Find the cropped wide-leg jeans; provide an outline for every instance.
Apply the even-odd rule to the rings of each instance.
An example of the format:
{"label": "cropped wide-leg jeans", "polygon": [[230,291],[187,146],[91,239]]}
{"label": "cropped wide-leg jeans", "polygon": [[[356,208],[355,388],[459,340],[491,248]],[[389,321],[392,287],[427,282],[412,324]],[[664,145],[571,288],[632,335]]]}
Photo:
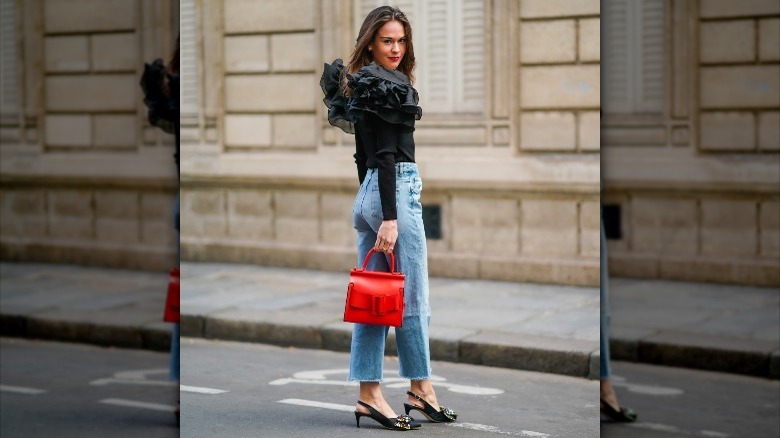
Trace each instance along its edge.
{"label": "cropped wide-leg jeans", "polygon": [[[422,183],[416,163],[395,163],[398,238],[393,251],[397,270],[405,274],[403,327],[395,328],[396,342],[400,366],[399,373],[401,377],[413,380],[428,380],[431,374],[428,330],[430,319],[426,241],[422,218],[422,208],[420,201]],[[383,365],[385,345],[389,327],[360,324],[355,324],[352,336],[349,381],[381,382],[383,378]],[[375,245],[379,228],[383,220],[377,169],[369,169],[354,202],[353,213],[354,226],[357,232],[358,256],[358,266],[362,266],[365,257]],[[372,256],[367,269],[389,271],[388,256],[382,253]]]}

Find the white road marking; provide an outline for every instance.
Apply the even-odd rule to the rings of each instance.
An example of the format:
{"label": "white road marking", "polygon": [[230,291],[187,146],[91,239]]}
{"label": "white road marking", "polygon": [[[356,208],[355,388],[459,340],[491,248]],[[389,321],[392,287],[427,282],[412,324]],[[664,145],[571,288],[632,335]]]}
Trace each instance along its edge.
{"label": "white road marking", "polygon": [[109,378],[100,378],[90,382],[90,385],[100,386],[114,383],[121,384],[143,385],[154,386],[176,386],[177,382],[172,381],[150,380],[129,380]]}
{"label": "white road marking", "polygon": [[704,437],[727,438],[731,435],[721,432],[704,430],[698,431],[690,431],[682,430],[675,426],[657,423],[650,423],[642,421],[643,422],[631,423],[626,424],[627,427],[631,427],[656,431],[673,433],[681,435],[700,436]]}
{"label": "white road marking", "polygon": [[727,434],[715,431],[702,430],[700,433],[702,436],[709,437],[722,438],[726,438],[730,435]]}
{"label": "white road marking", "polygon": [[449,427],[453,427],[481,431],[513,436],[530,437],[538,437],[542,438],[551,436],[548,434],[539,432],[524,430],[517,432],[505,431],[493,426],[474,423],[445,423]]}
{"label": "white road marking", "polygon": [[14,386],[6,385],[0,385],[0,391],[17,393],[21,394],[32,395],[37,395],[48,392],[45,390],[31,388]]}
{"label": "white road marking", "polygon": [[135,370],[122,371],[115,373],[112,377],[106,378],[102,378],[91,381],[90,385],[100,386],[114,383],[123,384],[162,386],[174,386],[178,384],[177,382],[169,381],[166,379],[148,379],[148,375],[159,374],[165,375],[169,372],[167,368],[157,368],[153,369]]}
{"label": "white road marking", "polygon": [[179,390],[184,392],[188,392],[206,394],[212,394],[210,395],[225,393],[230,391],[225,390],[200,387],[180,385]]}
{"label": "white road marking", "polygon": [[[447,423],[446,426],[455,427],[494,433],[513,436],[530,437],[545,438],[551,435],[539,432],[525,430],[517,432],[504,431],[499,428],[494,426],[472,423]],[[345,405],[292,398],[276,401],[279,403],[328,409],[347,412],[354,412],[355,406]]]}
{"label": "white road marking", "polygon": [[647,385],[628,383],[625,378],[613,375],[610,378],[613,386],[622,387],[631,392],[647,395],[656,396],[676,396],[685,393],[682,389],[652,385]]}
{"label": "white road marking", "polygon": [[354,412],[355,408],[354,406],[344,405],[329,403],[298,399],[284,399],[277,402],[282,403],[296,405],[322,408],[342,411],[349,412]]}
{"label": "white road marking", "polygon": [[113,398],[109,398],[98,401],[100,403],[118,406],[139,408],[153,410],[169,412],[175,412],[176,407],[174,406],[155,403],[135,401],[131,400]]}
{"label": "white road marking", "polygon": [[[326,376],[336,374],[349,374],[349,369],[331,369],[329,370],[317,370],[296,372],[290,377],[277,379],[268,383],[271,385],[283,385],[291,383],[318,384],[323,385],[348,386],[358,386],[357,382],[353,382],[345,380],[328,380]],[[457,384],[446,382],[445,378],[438,376],[432,375],[430,379],[435,382],[437,387],[446,388],[454,392],[472,395],[497,395],[506,392],[500,389]],[[389,388],[400,388],[408,386],[408,380],[400,377],[389,377],[384,379],[385,386]],[[388,369],[387,374],[398,374],[398,371]]]}
{"label": "white road marking", "polygon": [[270,385],[283,385],[291,383],[297,383],[312,384],[325,385],[348,386],[358,386],[357,382],[342,381],[328,380],[311,380],[291,378],[282,378],[269,382]]}

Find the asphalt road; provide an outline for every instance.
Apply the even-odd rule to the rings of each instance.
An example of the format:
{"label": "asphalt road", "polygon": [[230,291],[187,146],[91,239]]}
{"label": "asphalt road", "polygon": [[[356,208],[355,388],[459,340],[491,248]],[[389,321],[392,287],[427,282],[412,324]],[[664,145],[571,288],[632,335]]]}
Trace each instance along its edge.
{"label": "asphalt road", "polygon": [[632,408],[639,414],[639,421],[631,424],[602,423],[601,436],[607,438],[666,438],[689,437],[730,438],[736,437],[755,438],[775,438],[780,436],[780,382],[771,380],[721,373],[613,361],[613,382],[621,404]]}
{"label": "asphalt road", "polygon": [[179,437],[173,412],[177,394],[176,387],[167,381],[169,354],[139,350],[112,349],[75,344],[35,341],[0,337],[0,435],[4,438],[22,437],[27,438],[44,437],[73,438],[94,437]]}
{"label": "asphalt road", "polygon": [[[279,348],[273,346],[182,338],[182,437],[360,437],[393,434],[372,420],[361,419],[361,429],[356,429],[353,411],[357,396],[357,386],[346,382],[349,354],[327,351]],[[478,437],[493,438],[505,436],[547,437],[599,437],[598,382],[565,376],[442,362],[433,362],[438,397],[441,403],[459,412],[458,424],[431,424],[418,415],[423,423],[422,430],[408,433],[436,437]],[[385,368],[384,394],[400,413],[409,383],[397,376],[397,358],[387,358]]]}

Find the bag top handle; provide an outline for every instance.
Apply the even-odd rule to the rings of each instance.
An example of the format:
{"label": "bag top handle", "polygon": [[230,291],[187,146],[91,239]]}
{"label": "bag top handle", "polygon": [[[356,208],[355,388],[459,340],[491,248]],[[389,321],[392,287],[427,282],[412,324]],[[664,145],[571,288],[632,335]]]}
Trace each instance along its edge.
{"label": "bag top handle", "polygon": [[[368,262],[371,256],[377,252],[375,248],[372,248],[368,253],[363,263],[362,270],[366,270]],[[395,269],[394,256],[392,252],[388,252],[390,253],[385,253],[390,256],[390,272],[392,273],[396,273]]]}

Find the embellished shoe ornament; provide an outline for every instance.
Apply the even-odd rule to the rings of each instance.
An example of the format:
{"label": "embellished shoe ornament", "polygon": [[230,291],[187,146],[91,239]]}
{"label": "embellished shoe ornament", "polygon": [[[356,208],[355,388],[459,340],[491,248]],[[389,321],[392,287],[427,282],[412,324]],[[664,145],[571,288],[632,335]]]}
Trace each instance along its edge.
{"label": "embellished shoe ornament", "polygon": [[433,422],[454,422],[457,418],[457,414],[451,409],[441,406],[439,411],[436,410],[424,399],[418,395],[409,391],[406,393],[413,397],[424,405],[422,408],[418,406],[406,403],[404,403],[404,408],[407,414],[412,410],[418,410],[428,419]]}
{"label": "embellished shoe ornament", "polygon": [[367,417],[371,418],[379,423],[383,426],[388,429],[400,431],[418,429],[421,425],[418,423],[414,422],[414,419],[408,415],[400,415],[394,418],[386,417],[368,404],[358,400],[358,404],[367,408],[370,413],[368,414],[356,411],[354,412],[358,429],[360,427],[359,422],[361,417]]}

